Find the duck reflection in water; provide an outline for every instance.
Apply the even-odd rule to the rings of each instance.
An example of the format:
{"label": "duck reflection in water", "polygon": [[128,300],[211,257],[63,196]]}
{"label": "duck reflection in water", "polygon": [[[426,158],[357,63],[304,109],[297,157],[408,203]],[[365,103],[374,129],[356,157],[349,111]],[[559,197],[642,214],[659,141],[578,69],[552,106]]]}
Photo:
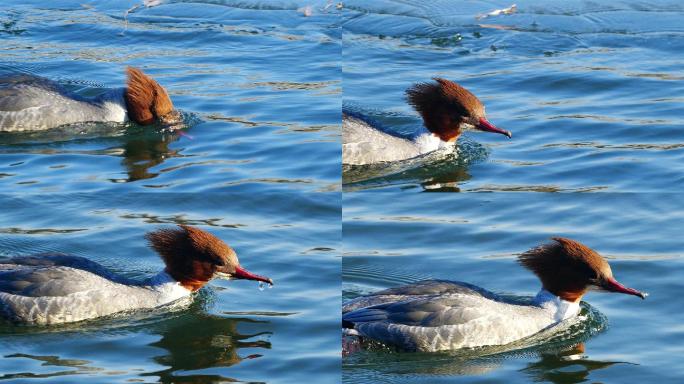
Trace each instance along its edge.
{"label": "duck reflection in water", "polygon": [[[168,383],[181,381],[185,383],[199,383],[219,381],[240,381],[218,375],[198,374],[190,374],[194,371],[212,368],[233,366],[245,360],[260,358],[259,350],[271,349],[271,343],[267,339],[272,335],[272,331],[264,331],[241,334],[237,327],[243,328],[260,329],[270,322],[243,318],[227,318],[205,314],[198,316],[184,316],[162,324],[167,329],[159,330],[162,338],[149,345],[165,349],[165,354],[155,357],[154,361],[169,368],[163,370],[142,374],[146,376],[158,376],[160,382]],[[240,349],[250,349],[248,353],[240,354]],[[183,375],[175,375],[183,371]]]}
{"label": "duck reflection in water", "polygon": [[[78,133],[68,132],[66,128],[33,133],[17,134],[0,134],[0,153],[57,155],[104,156],[122,157],[121,163],[126,176],[118,178],[109,178],[111,182],[122,183],[154,178],[158,176],[161,172],[150,172],[151,168],[162,164],[168,159],[182,156],[182,149],[173,149],[169,146],[177,140],[190,140],[191,137],[179,130],[152,130],[135,127],[110,126],[105,124],[97,124],[92,126],[86,125]],[[54,165],[55,169],[63,169]]]}
{"label": "duck reflection in water", "polygon": [[[164,321],[134,327],[140,332],[154,336],[159,335],[159,339],[149,345],[162,349],[162,353],[151,359],[166,368],[162,370],[140,373],[142,377],[153,377],[164,383],[186,383],[231,382],[240,380],[224,377],[218,374],[193,374],[193,372],[206,369],[231,367],[243,361],[261,357],[260,350],[271,350],[271,342],[267,340],[272,334],[270,326],[268,321],[261,321],[248,318],[226,318],[205,313],[200,314],[194,313],[171,317]],[[106,372],[108,368],[97,366],[97,362],[87,360],[87,352],[83,357],[69,358],[53,355],[35,355],[20,352],[5,355],[4,358],[33,360],[41,367],[31,371],[26,371],[30,366],[23,362],[17,365],[18,372],[0,373],[0,380],[35,378],[52,378]],[[74,332],[78,334],[103,331],[103,322],[85,323],[81,322],[50,328],[39,328],[25,327],[23,337],[39,336],[52,333]],[[4,327],[0,321],[0,335],[16,333],[16,327],[8,324]],[[120,333],[118,320],[108,325]],[[241,333],[238,328],[258,330],[253,332]],[[65,355],[72,355],[74,351],[66,351]],[[242,355],[239,349],[247,349]]]}
{"label": "duck reflection in water", "polygon": [[399,163],[378,164],[360,167],[356,166],[343,166],[343,183],[346,191],[360,190],[382,186],[392,185],[419,184],[425,191],[437,191],[460,192],[459,184],[471,179],[468,169],[468,164],[462,164],[452,160],[441,160],[437,162],[428,162],[422,159],[412,160]]}
{"label": "duck reflection in water", "polygon": [[355,354],[359,356],[363,365],[367,368],[368,356],[362,351],[368,351],[374,355],[372,351],[380,349],[372,359],[377,363],[376,369],[383,374],[411,374],[449,376],[467,376],[484,375],[504,368],[504,362],[512,358],[517,358],[530,360],[520,372],[529,376],[530,382],[547,382],[561,384],[569,384],[589,382],[592,371],[608,368],[616,364],[635,364],[622,361],[604,361],[588,359],[585,350],[585,344],[563,345],[534,350],[526,349],[503,352],[497,352],[497,348],[485,348],[461,351],[421,353],[401,353],[387,354],[385,349],[374,342],[369,342],[347,337],[343,339],[343,355],[352,369],[355,364]]}
{"label": "duck reflection in water", "polygon": [[111,179],[115,182],[128,182],[153,178],[159,175],[159,173],[148,172],[150,168],[161,164],[167,159],[181,156],[180,150],[169,149],[169,145],[181,137],[177,132],[168,132],[166,133],[142,133],[125,139],[123,143],[121,156],[123,157],[122,163],[125,168],[128,177],[125,179]]}
{"label": "duck reflection in water", "polygon": [[557,353],[542,353],[539,360],[528,364],[528,366],[520,371],[529,375],[531,380],[535,382],[548,382],[561,384],[580,383],[589,382],[591,371],[607,368],[615,364],[634,364],[629,362],[609,361],[600,361],[587,359],[584,342],[571,348]]}

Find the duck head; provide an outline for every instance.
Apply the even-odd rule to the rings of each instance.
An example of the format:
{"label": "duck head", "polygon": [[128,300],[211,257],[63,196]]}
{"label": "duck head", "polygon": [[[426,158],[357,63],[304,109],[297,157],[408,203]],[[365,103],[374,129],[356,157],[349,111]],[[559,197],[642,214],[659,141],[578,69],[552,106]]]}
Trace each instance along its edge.
{"label": "duck head", "polygon": [[166,125],[170,125],[178,123],[182,120],[182,116],[174,107],[165,89],[149,76],[138,69],[133,67],[127,67],[127,85],[125,93],[125,100],[128,113],[131,120],[141,125],[150,125],[156,123],[160,123]]}
{"label": "duck head", "polygon": [[192,291],[197,291],[209,281],[214,278],[255,280],[273,285],[273,281],[269,278],[252,273],[241,266],[234,250],[220,239],[205,231],[195,227],[180,224],[177,229],[161,229],[147,234],[146,238],[151,246],[160,256],[166,265],[165,271],[183,286]]}
{"label": "duck head", "polygon": [[518,259],[523,266],[535,273],[542,282],[543,288],[564,300],[571,302],[578,302],[588,290],[592,289],[632,295],[645,299],[646,294],[624,286],[615,279],[609,264],[603,257],[593,250],[577,241],[565,238],[555,237],[551,243],[545,244],[521,254]]}
{"label": "duck head", "polygon": [[510,138],[512,134],[508,131],[496,127],[486,119],[484,106],[478,98],[466,89],[453,81],[440,78],[434,78],[435,83],[419,83],[414,85],[406,91],[408,103],[421,115],[425,126],[430,132],[439,137],[442,141],[449,142],[455,141],[463,131],[469,129],[502,134]]}

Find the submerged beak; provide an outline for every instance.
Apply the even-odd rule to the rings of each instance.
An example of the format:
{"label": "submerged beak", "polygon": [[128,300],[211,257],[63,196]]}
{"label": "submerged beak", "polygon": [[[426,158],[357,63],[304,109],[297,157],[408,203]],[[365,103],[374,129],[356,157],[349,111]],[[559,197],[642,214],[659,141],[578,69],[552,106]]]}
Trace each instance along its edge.
{"label": "submerged beak", "polygon": [[482,131],[502,134],[508,137],[509,139],[513,137],[510,131],[504,130],[497,127],[484,118],[480,118],[478,127],[476,128]]}
{"label": "submerged beak", "polygon": [[177,110],[172,110],[172,111],[158,118],[160,122],[162,125],[171,126],[175,127],[183,122],[183,117],[182,113]]}
{"label": "submerged beak", "polygon": [[648,294],[636,290],[631,288],[626,287],[618,282],[612,278],[606,278],[602,283],[601,287],[607,291],[620,293],[637,296],[643,299],[645,299]]}
{"label": "submerged beak", "polygon": [[229,274],[231,278],[238,279],[243,279],[259,281],[273,285],[272,279],[262,276],[255,274],[239,266],[238,265],[233,273]]}

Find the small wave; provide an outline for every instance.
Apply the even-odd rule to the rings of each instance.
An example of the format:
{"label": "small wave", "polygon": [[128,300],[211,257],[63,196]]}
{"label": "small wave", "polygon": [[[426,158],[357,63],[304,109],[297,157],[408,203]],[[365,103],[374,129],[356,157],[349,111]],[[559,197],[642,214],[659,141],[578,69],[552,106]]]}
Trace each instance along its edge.
{"label": "small wave", "polygon": [[390,269],[383,267],[376,267],[365,265],[358,266],[346,265],[343,267],[342,279],[346,282],[343,291],[344,298],[349,299],[370,293],[378,289],[378,287],[389,287],[404,284],[414,283],[418,281],[430,279],[435,277],[427,274],[417,273],[413,270],[394,268]]}

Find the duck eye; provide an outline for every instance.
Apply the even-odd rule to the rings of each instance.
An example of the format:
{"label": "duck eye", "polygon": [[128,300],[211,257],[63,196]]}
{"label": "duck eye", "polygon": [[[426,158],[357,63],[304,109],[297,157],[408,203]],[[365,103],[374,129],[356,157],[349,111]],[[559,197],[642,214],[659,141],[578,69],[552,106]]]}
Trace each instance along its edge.
{"label": "duck eye", "polygon": [[595,285],[599,285],[601,281],[601,280],[599,277],[598,273],[597,273],[593,271],[589,273],[589,280],[588,278],[589,283]]}
{"label": "duck eye", "polygon": [[480,124],[479,123],[478,119],[470,116],[461,116],[460,119],[461,122],[468,125],[475,127],[476,127]]}
{"label": "duck eye", "polygon": [[454,112],[452,115],[452,121],[464,123],[469,124],[471,124],[470,120],[471,120],[469,116],[464,116],[457,112]]}

